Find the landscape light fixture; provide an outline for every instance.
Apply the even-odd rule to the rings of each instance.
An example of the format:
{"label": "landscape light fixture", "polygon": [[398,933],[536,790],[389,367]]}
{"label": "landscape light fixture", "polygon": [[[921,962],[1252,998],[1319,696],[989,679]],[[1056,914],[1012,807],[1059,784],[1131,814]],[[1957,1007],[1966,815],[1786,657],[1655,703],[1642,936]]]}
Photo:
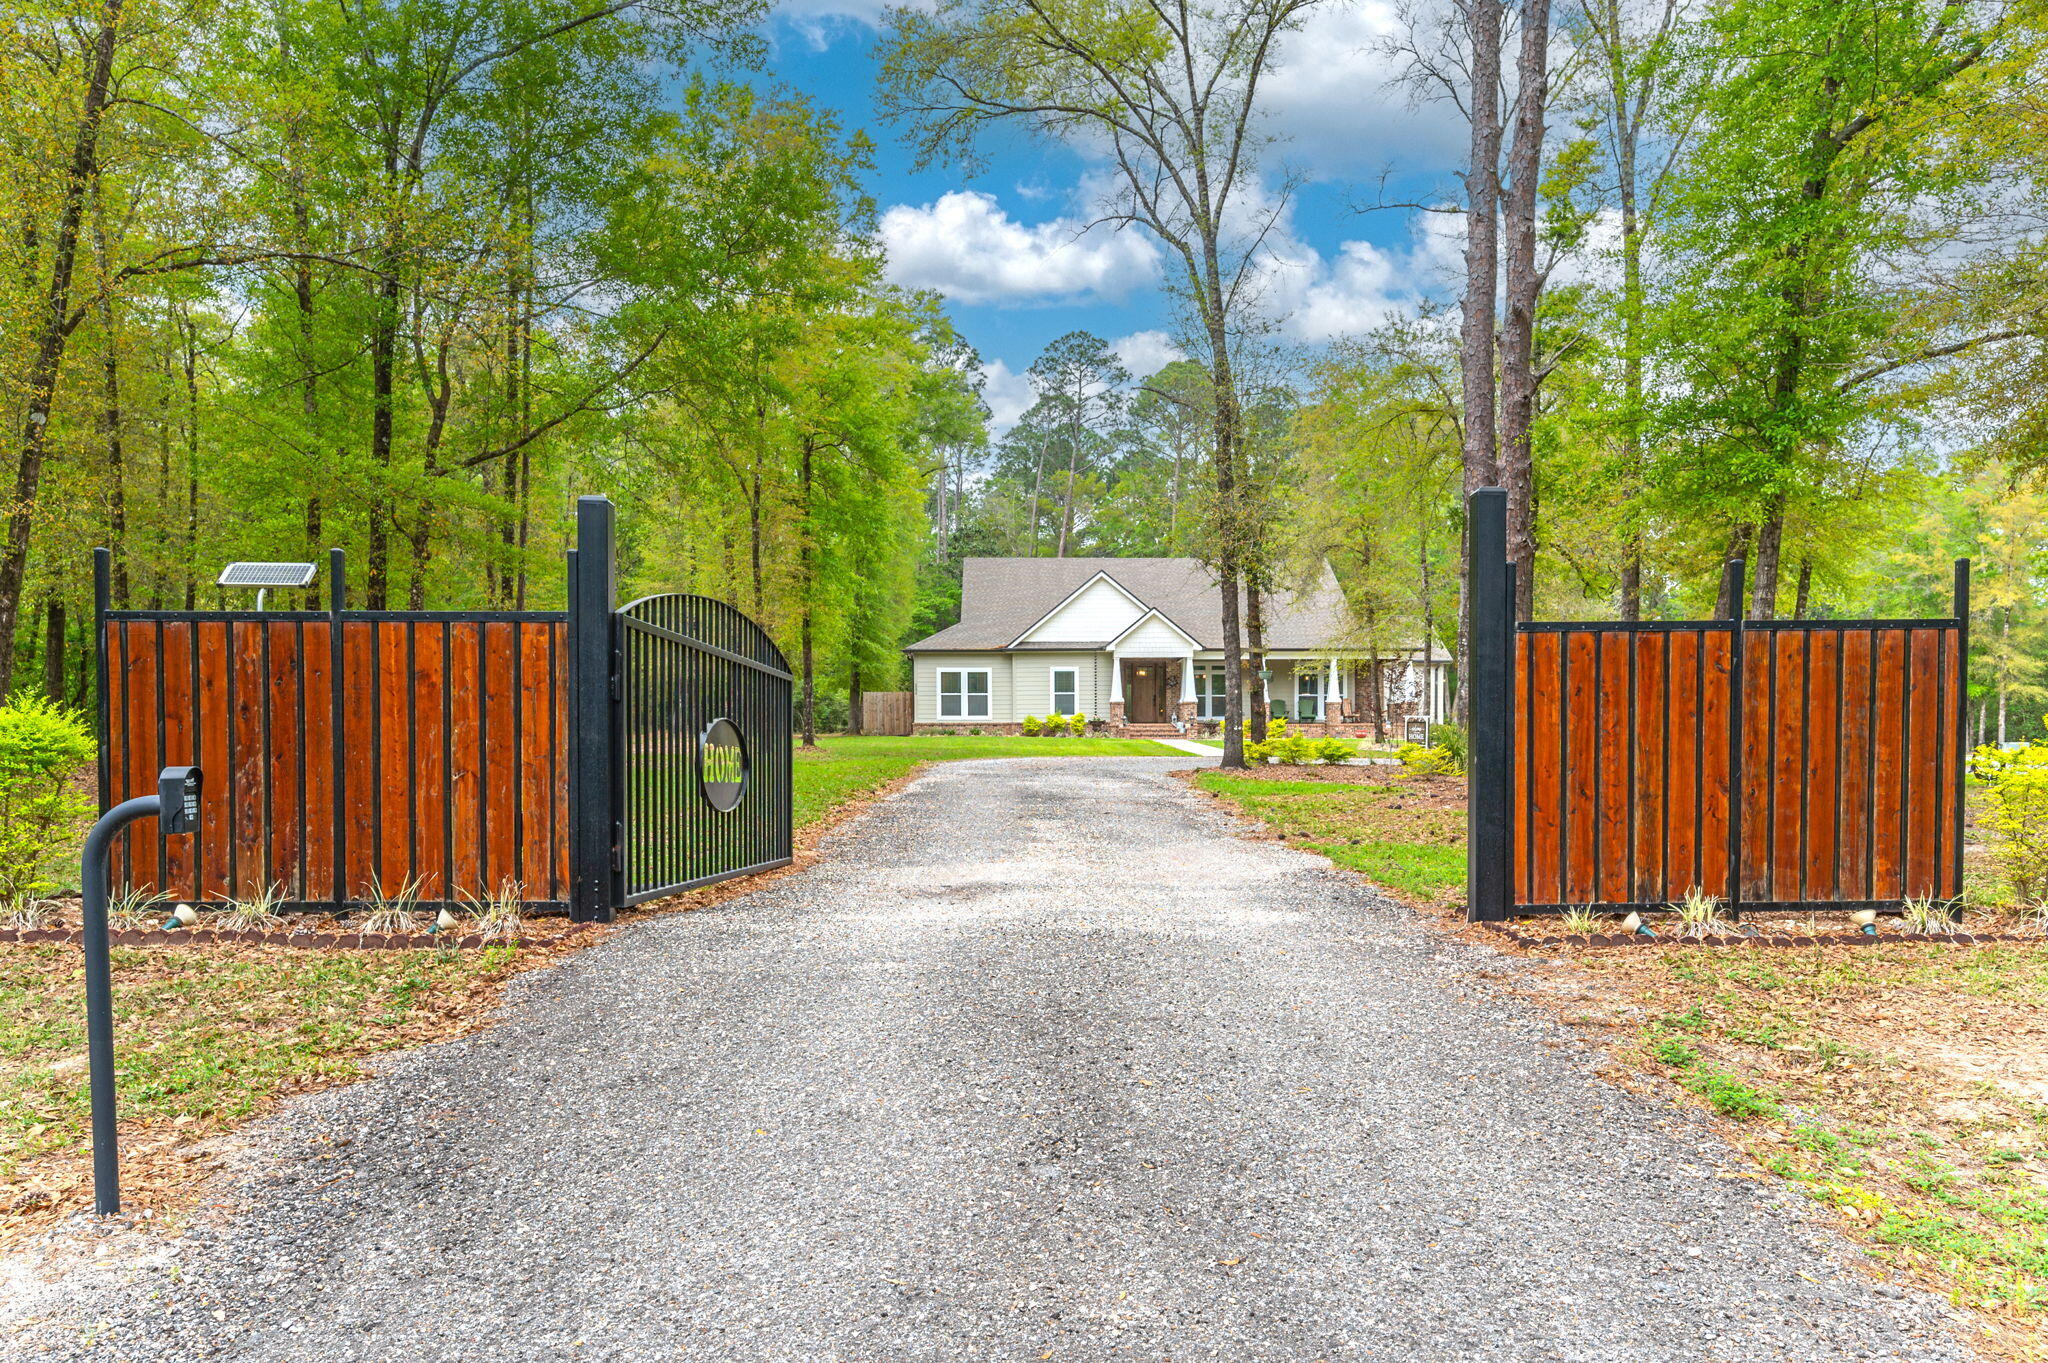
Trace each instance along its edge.
{"label": "landscape light fixture", "polygon": [[228,564],[216,582],[219,587],[257,588],[256,610],[263,610],[266,591],[273,588],[305,589],[314,581],[315,565],[310,563],[237,561]]}

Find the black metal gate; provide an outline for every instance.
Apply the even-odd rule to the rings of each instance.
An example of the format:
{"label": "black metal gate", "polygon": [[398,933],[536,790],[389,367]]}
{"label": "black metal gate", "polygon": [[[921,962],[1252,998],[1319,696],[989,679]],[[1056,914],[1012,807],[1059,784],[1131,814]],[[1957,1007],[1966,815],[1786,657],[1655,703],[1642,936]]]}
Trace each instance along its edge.
{"label": "black metal gate", "polygon": [[757,624],[724,602],[698,596],[660,595],[636,601],[618,611],[619,867],[618,905],[624,906],[789,863],[792,849],[790,790],[792,677],[778,648]]}
{"label": "black metal gate", "polygon": [[[698,596],[657,594],[614,610],[613,509],[602,497],[579,500],[578,547],[571,570],[571,647],[579,677],[604,676],[608,685],[580,685],[573,695],[574,912],[579,919],[608,919],[616,909],[787,864],[792,860],[792,675],[779,648],[758,624],[723,601]],[[603,799],[584,799],[583,791],[605,791]]]}

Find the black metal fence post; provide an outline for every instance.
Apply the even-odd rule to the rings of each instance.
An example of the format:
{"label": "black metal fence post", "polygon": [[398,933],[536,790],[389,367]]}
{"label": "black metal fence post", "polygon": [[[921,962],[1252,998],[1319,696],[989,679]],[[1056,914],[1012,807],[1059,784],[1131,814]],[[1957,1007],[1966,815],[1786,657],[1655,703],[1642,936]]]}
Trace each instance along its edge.
{"label": "black metal fence post", "polygon": [[1498,488],[1481,488],[1469,495],[1467,525],[1467,594],[1469,615],[1468,692],[1471,725],[1468,770],[1468,922],[1506,921],[1511,901],[1509,880],[1511,779],[1509,665],[1513,626],[1506,553],[1506,492]]}
{"label": "black metal fence post", "polygon": [[1743,838],[1746,776],[1743,745],[1743,734],[1747,704],[1746,684],[1746,605],[1743,588],[1746,581],[1746,558],[1736,558],[1724,564],[1724,591],[1731,585],[1731,664],[1729,702],[1727,818],[1728,883],[1724,904],[1725,916],[1732,922],[1740,921],[1745,850]]}
{"label": "black metal fence post", "polygon": [[345,550],[335,546],[329,552],[329,691],[331,783],[332,875],[331,897],[337,912],[350,901],[347,879],[347,783],[344,736],[345,714],[345,672],[346,660],[343,617],[346,607],[346,583]]}
{"label": "black metal fence post", "polygon": [[1971,559],[1961,558],[1954,563],[1954,611],[1958,626],[1958,669],[1956,702],[1956,759],[1952,858],[1955,893],[1959,897],[1964,891],[1964,836],[1970,753],[1969,732],[1968,677],[1970,635]]}
{"label": "black metal fence post", "polygon": [[615,754],[613,744],[613,614],[616,604],[614,539],[615,511],[611,501],[598,495],[578,498],[575,562],[571,576],[569,606],[570,664],[570,907],[575,922],[611,921],[615,913],[613,882]]}

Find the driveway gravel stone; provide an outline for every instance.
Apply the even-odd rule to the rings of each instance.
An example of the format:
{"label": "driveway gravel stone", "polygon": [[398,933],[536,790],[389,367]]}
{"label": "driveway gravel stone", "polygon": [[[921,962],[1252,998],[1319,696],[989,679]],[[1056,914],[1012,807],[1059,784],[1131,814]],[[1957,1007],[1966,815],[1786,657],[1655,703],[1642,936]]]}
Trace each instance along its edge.
{"label": "driveway gravel stone", "polygon": [[375,1081],[305,1099],[249,1133],[259,1159],[232,1191],[241,1209],[181,1245],[171,1268],[115,1255],[72,1273],[0,1354],[51,1360],[1022,1360],[1941,1360],[1965,1358],[1929,1299],[1876,1283],[1783,1192],[1751,1178],[1698,1115],[1598,1080],[1594,1051],[1486,978],[1514,961],[1444,937],[1317,856],[1232,836],[1233,822],[1169,776],[1185,759],[1086,759],[947,763],[839,831],[818,864],[713,910],[647,921],[515,986],[501,1027],[395,1059]]}

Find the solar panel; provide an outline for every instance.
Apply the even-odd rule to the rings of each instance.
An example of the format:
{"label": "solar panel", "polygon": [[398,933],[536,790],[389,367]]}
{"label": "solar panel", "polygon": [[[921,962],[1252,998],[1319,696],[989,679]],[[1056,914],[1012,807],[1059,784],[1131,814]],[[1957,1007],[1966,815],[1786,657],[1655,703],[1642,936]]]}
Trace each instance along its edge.
{"label": "solar panel", "polygon": [[219,586],[252,588],[305,588],[314,580],[315,565],[308,563],[270,562],[232,562],[225,567],[217,582]]}

